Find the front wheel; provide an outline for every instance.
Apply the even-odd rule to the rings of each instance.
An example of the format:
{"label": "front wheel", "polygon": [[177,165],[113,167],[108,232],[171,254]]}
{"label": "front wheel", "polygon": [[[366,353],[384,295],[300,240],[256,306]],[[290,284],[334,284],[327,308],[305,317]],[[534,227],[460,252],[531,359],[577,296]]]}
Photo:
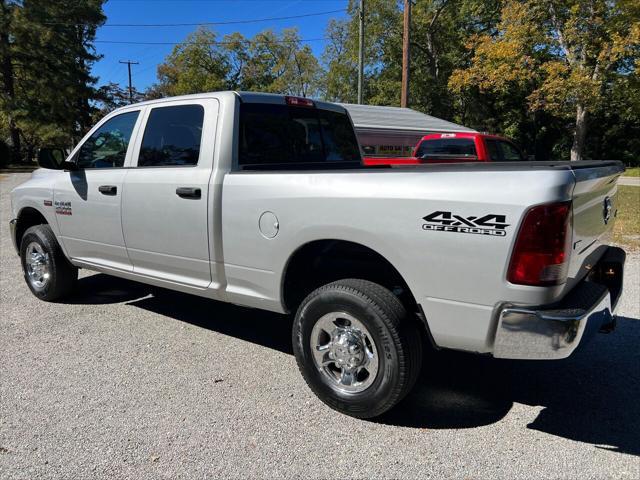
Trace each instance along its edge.
{"label": "front wheel", "polygon": [[360,418],[369,418],[377,416],[390,409],[410,391],[416,380],[421,366],[422,354],[421,336],[399,299],[387,289],[372,282],[356,279],[347,279],[331,283],[317,289],[304,300],[297,312],[293,328],[293,348],[299,368],[305,380],[314,393],[329,406],[343,413]]}
{"label": "front wheel", "polygon": [[35,225],[26,230],[21,240],[20,255],[25,280],[32,293],[41,300],[53,301],[66,295],[72,291],[78,276],[78,270],[65,257],[49,225]]}

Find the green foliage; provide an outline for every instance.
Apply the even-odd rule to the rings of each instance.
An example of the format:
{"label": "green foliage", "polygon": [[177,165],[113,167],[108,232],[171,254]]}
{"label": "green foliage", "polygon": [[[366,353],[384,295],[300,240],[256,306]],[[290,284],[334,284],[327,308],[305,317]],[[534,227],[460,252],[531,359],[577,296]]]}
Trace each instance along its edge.
{"label": "green foliage", "polygon": [[108,113],[116,109],[133,103],[142,101],[150,96],[137,91],[134,87],[132,90],[132,102],[130,101],[128,88],[124,88],[118,84],[111,82],[97,88],[94,100],[95,108],[93,112],[93,118],[91,123],[94,124],[100,119]]}
{"label": "green foliage", "polygon": [[205,28],[201,28],[187,37],[183,43],[175,46],[171,54],[167,57],[165,62],[158,67],[158,75],[159,81],[158,90],[167,96],[173,96],[208,91],[224,90],[226,86],[225,80],[229,67],[222,47],[218,46],[215,33]]}
{"label": "green foliage", "polygon": [[68,145],[81,136],[91,123],[92,108],[89,103],[96,96],[95,79],[90,75],[91,65],[98,59],[91,45],[98,27],[105,19],[102,10],[103,0],[58,0],[54,2],[27,0],[20,2],[0,0],[2,30],[0,34],[0,47],[2,71],[0,89],[1,130],[11,138],[16,156],[29,159],[37,147],[45,144]]}
{"label": "green foliage", "polygon": [[[510,136],[538,159],[569,158],[570,150],[576,150],[574,130],[579,120],[582,134],[578,154],[588,158],[619,158],[631,165],[639,160],[640,98],[637,77],[640,31],[640,4],[635,0],[571,0],[564,2],[548,0],[417,0],[412,10],[410,107],[484,131]],[[402,1],[367,0],[365,11],[366,31],[365,104],[399,105],[402,58]],[[326,72],[324,89],[329,100],[355,102],[357,89],[358,1],[350,0],[349,5],[350,18],[344,21],[331,21],[327,29],[328,42],[322,58]],[[584,113],[578,117],[578,106]]]}
{"label": "green foliage", "polygon": [[450,89],[457,94],[469,89],[474,89],[481,93],[489,92],[501,96],[509,96],[516,92],[525,92],[529,112],[544,112],[554,117],[575,121],[571,159],[579,159],[584,156],[588,127],[588,114],[593,114],[611,99],[611,85],[624,80],[638,55],[638,8],[624,1],[612,2],[605,0],[573,0],[562,2],[542,0],[507,0],[502,4],[500,20],[495,31],[471,37],[467,45],[473,56],[469,64],[454,71],[449,80]]}
{"label": "green foliage", "polygon": [[219,40],[215,33],[209,29],[202,28],[187,37],[185,41],[175,46],[172,52],[158,68],[158,84],[154,85],[148,94],[153,97],[170,96],[209,91],[228,90],[248,90],[280,93],[305,96],[317,96],[320,84],[321,70],[317,60],[308,46],[302,45],[297,29],[286,29],[280,35],[268,29],[249,40],[239,33],[228,35]]}
{"label": "green foliage", "polygon": [[[576,157],[622,159],[628,166],[640,164],[640,3],[636,0],[417,0],[412,10],[410,107],[483,131],[507,135],[539,159]],[[103,23],[102,0],[59,0],[51,3],[40,0],[0,0],[0,141],[12,147],[12,157],[25,158],[41,144],[71,144],[102,114],[129,103],[129,91],[114,83],[97,87],[90,70],[97,57],[92,45],[97,27]],[[133,100],[228,89],[258,91],[325,98],[331,101],[356,102],[358,53],[358,0],[349,0],[347,19],[330,21],[326,30],[327,42],[323,54],[317,59],[295,29],[266,30],[249,39],[238,32],[221,37],[208,28],[198,29],[173,49],[158,69],[158,82],[143,94],[133,91]],[[402,2],[398,0],[366,0],[364,103],[397,106],[400,102],[402,57]]]}
{"label": "green foliage", "polygon": [[[402,14],[398,2],[386,0],[367,0],[365,11],[365,43],[364,47],[365,67],[364,96],[369,104],[399,104],[401,72],[400,65],[395,61],[401,57],[402,41]],[[324,89],[326,99],[351,103],[355,103],[357,98],[358,34],[359,30],[358,9],[358,1],[350,0],[348,8],[351,19],[344,21],[332,20],[329,24],[326,35],[329,41],[322,56],[322,61],[326,70]]]}

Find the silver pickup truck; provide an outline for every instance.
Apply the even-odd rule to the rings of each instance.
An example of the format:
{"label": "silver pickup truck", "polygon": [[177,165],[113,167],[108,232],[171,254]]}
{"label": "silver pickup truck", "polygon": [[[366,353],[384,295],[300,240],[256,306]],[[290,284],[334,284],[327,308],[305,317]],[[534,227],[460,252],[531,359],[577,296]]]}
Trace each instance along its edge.
{"label": "silver pickup truck", "polygon": [[73,291],[79,267],[243,306],[294,314],[292,340],[297,363],[309,387],[330,407],[356,417],[374,417],[391,408],[410,391],[421,369],[423,344],[515,359],[559,359],[569,356],[590,332],[610,331],[616,323],[612,312],[621,293],[624,251],[606,245],[617,211],[617,180],[624,169],[619,162],[496,163],[364,168],[349,115],[338,105],[301,98],[251,93],[222,92],[150,101],[118,109],[99,122],[62,163],[38,170],[12,193],[12,234],[29,288],[40,300],[53,301]]}

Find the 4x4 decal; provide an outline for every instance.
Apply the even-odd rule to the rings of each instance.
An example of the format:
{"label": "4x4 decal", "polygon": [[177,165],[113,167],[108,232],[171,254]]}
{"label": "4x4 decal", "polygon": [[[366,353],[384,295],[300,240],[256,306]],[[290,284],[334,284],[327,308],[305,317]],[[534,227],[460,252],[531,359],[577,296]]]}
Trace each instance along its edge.
{"label": "4x4 decal", "polygon": [[446,211],[436,211],[422,218],[426,222],[422,226],[423,230],[487,235],[496,236],[506,236],[506,227],[510,226],[506,222],[506,215],[488,214],[480,217],[476,216],[471,216],[465,217]]}

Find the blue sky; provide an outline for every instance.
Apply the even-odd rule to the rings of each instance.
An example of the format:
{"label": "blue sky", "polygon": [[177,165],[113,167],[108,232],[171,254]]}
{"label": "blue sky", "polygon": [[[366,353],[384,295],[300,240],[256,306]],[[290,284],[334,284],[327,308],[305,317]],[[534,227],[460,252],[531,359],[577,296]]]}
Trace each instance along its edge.
{"label": "blue sky", "polygon": [[[347,8],[348,0],[108,0],[103,9],[107,17],[106,24],[98,30],[96,48],[103,58],[94,65],[93,74],[99,78],[98,85],[113,82],[127,86],[127,67],[118,60],[139,61],[140,65],[132,65],[134,87],[142,91],[156,81],[156,67],[172,49],[172,45],[144,45],[100,43],[104,41],[146,42],[181,42],[197,26],[145,27],[128,27],[108,26],[109,24],[190,23],[231,21],[300,15]],[[335,13],[330,15],[246,24],[211,26],[220,36],[237,31],[250,37],[263,30],[270,28],[277,31],[290,27],[298,27],[302,39],[318,38],[323,36],[328,21],[332,18],[344,18],[346,13]],[[323,50],[325,41],[308,42],[318,56]]]}

